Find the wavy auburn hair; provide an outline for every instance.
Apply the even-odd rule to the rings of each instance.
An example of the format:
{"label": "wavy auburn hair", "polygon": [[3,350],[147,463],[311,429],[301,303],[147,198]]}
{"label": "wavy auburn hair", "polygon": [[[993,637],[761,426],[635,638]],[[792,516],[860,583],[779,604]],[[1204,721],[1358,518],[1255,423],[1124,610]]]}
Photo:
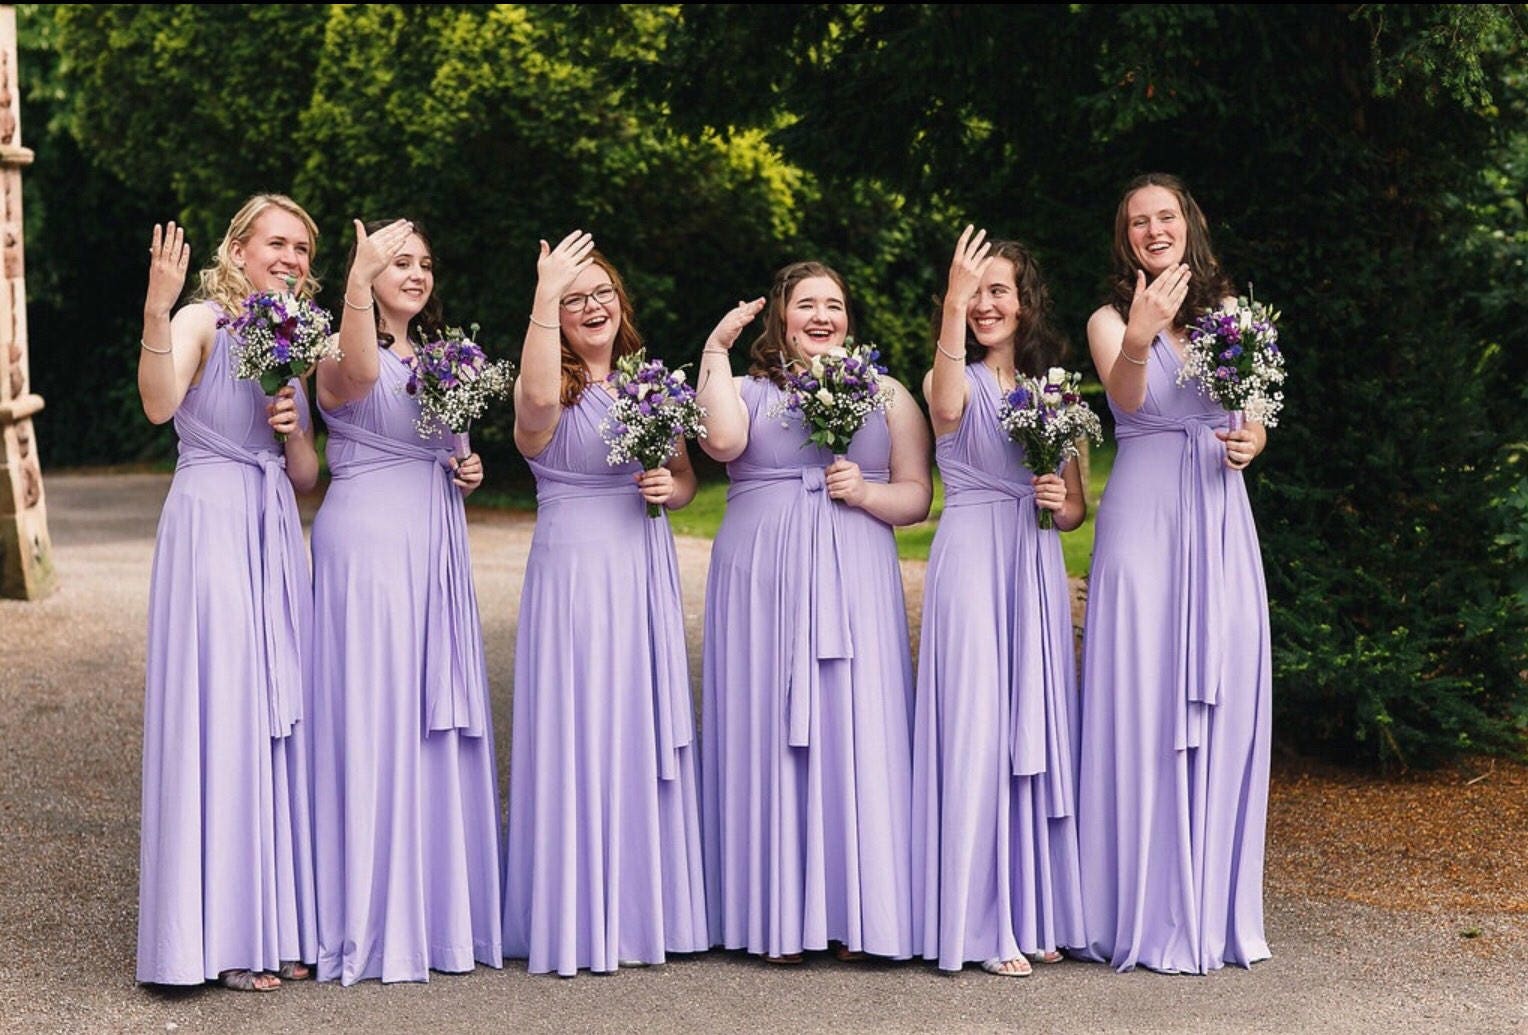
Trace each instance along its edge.
{"label": "wavy auburn hair", "polygon": [[[634,312],[624,281],[611,262],[597,248],[590,252],[592,262],[606,272],[616,292],[621,316],[621,323],[612,346],[612,364],[621,357],[637,352],[643,348],[643,338],[635,323]],[[560,403],[566,407],[576,405],[583,392],[591,382],[588,368],[571,348],[559,330],[559,338],[561,350],[561,382]],[[559,300],[559,319],[562,314]]]}

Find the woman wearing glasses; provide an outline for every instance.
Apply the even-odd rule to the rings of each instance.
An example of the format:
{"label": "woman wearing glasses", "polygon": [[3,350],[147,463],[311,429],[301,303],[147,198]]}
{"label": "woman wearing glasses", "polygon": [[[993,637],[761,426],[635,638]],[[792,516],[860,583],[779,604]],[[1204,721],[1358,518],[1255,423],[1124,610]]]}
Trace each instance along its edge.
{"label": "woman wearing glasses", "polygon": [[524,577],[516,649],[512,755],[504,917],[505,956],[528,959],[529,972],[569,975],[665,962],[666,953],[704,951],[707,940],[694,756],[694,725],[675,550],[666,515],[647,517],[647,503],[675,510],[693,499],[697,481],[683,448],[665,467],[645,472],[634,462],[611,467],[600,428],[614,401],[605,383],[615,361],[643,347],[621,277],[585,232],[573,231],[553,248],[541,241],[536,288],[515,391],[515,442],[537,479],[538,517]]}

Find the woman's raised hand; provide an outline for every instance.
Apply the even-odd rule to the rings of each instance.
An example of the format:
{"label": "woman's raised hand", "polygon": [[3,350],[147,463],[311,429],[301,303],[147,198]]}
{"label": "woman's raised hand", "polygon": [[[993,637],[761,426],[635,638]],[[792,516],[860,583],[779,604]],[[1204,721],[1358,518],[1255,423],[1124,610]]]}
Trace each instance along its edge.
{"label": "woman's raised hand", "polygon": [[946,304],[958,303],[963,313],[971,298],[980,289],[981,281],[992,261],[990,254],[991,242],[986,239],[985,229],[977,230],[968,224],[958,239],[949,271]]}
{"label": "woman's raised hand", "polygon": [[172,221],[163,226],[155,224],[151,240],[149,277],[145,306],[146,311],[157,316],[168,316],[183,290],[189,263],[189,247],[184,240],[183,228]]}
{"label": "woman's raised hand", "polygon": [[721,319],[709,336],[704,347],[710,349],[730,350],[743,330],[759,315],[766,303],[766,299],[762,296],[751,301],[741,301]]}
{"label": "woman's raised hand", "polygon": [[1130,309],[1128,323],[1137,327],[1143,332],[1152,336],[1175,322],[1187,293],[1192,273],[1188,265],[1180,264],[1174,268],[1166,270],[1148,285],[1144,271],[1138,269],[1136,287]]}
{"label": "woman's raised hand", "polygon": [[594,248],[594,242],[591,234],[575,229],[552,248],[545,239],[540,241],[540,253],[537,263],[537,296],[559,301],[578,277],[593,261],[591,254]]}
{"label": "woman's raised hand", "polygon": [[399,219],[369,235],[362,220],[355,219],[356,251],[350,274],[352,281],[369,286],[399,252],[413,231],[412,223],[405,219]]}

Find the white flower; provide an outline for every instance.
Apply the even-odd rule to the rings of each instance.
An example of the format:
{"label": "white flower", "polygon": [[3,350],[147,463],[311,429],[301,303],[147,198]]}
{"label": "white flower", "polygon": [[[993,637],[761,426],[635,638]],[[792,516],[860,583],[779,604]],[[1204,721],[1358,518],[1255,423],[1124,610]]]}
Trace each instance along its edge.
{"label": "white flower", "polygon": [[672,373],[672,379],[678,383],[684,383],[686,379],[686,372],[682,369],[678,369]]}
{"label": "white flower", "polygon": [[834,402],[834,397],[828,389],[824,388],[820,388],[815,394],[816,399],[825,406],[832,406]]}
{"label": "white flower", "polygon": [[824,373],[823,358],[819,355],[812,358],[810,365],[810,370],[813,377],[819,380],[823,377]]}
{"label": "white flower", "polygon": [[1064,368],[1058,367],[1053,367],[1048,369],[1046,376],[1046,381],[1048,385],[1064,386],[1068,378],[1068,373]]}

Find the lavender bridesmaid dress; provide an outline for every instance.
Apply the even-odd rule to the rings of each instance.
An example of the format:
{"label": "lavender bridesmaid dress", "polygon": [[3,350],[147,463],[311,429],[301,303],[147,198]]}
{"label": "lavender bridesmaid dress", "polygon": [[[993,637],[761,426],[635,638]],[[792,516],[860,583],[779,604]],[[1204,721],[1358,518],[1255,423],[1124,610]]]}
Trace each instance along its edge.
{"label": "lavender bridesmaid dress", "polygon": [[474,589],[462,498],[448,467],[450,435],[421,439],[415,428],[419,403],[404,391],[408,373],[397,356],[383,348],[378,378],[368,395],[324,414],[329,431],[326,455],[332,478],[312,529],[316,623],[313,719],[320,981],[428,981],[430,971],[466,972],[479,963],[501,967],[499,816],[493,739],[479,615]]}
{"label": "lavender bridesmaid dress", "polygon": [[967,365],[968,404],[959,426],[936,442],[936,457],[947,494],[926,571],[916,707],[913,800],[913,917],[915,940],[925,958],[937,959],[940,969],[958,970],[967,962],[1084,945],[1075,809],[1077,743],[1075,651],[1068,585],[1058,532],[1039,529],[1031,479],[1022,448],[1008,437],[998,420],[999,385],[986,365]]}
{"label": "lavender bridesmaid dress", "polygon": [[1146,399],[1134,414],[1114,409],[1119,449],[1098,514],[1086,614],[1082,679],[1083,725],[1079,798],[1079,831],[1089,955],[1124,972],[1138,965],[1157,971],[1201,974],[1231,963],[1247,966],[1270,955],[1263,931],[1262,884],[1270,741],[1271,674],[1267,601],[1258,542],[1242,474],[1225,467],[1225,449],[1213,432],[1227,426],[1227,415],[1191,385],[1176,386],[1178,358],[1160,335],[1150,351]]}
{"label": "lavender bridesmaid dress", "polygon": [[663,963],[668,954],[708,949],[694,753],[693,712],[675,546],[666,515],[650,519],[633,479],[640,465],[609,466],[598,426],[614,401],[603,389],[591,386],[562,415],[548,446],[528,462],[537,480],[538,515],[525,573],[517,636],[504,924],[506,956],[527,959],[530,973],[614,972],[620,963]]}
{"label": "lavender bridesmaid dress", "polygon": [[[892,528],[877,518],[827,497],[823,472],[833,456],[810,443],[798,417],[771,416],[783,393],[767,379],[747,379],[741,392],[751,420],[747,449],[729,467],[728,506],[711,554],[705,615],[702,748],[703,822],[711,941],[728,948],[775,956],[828,947],[829,941],[879,956],[905,958],[914,953],[910,863],[912,675],[903,588]],[[873,414],[847,451],[870,482],[889,480],[890,437],[884,413]]]}
{"label": "lavender bridesmaid dress", "polygon": [[[228,332],[219,329],[198,384],[191,386],[174,417],[180,455],[159,524],[150,586],[143,759],[137,980],[148,983],[199,984],[231,969],[275,971],[283,960],[314,961],[317,951],[303,698],[310,665],[311,598],[307,555],[294,496],[257,381],[234,379]],[[306,421],[306,401],[297,382],[299,412]]]}

